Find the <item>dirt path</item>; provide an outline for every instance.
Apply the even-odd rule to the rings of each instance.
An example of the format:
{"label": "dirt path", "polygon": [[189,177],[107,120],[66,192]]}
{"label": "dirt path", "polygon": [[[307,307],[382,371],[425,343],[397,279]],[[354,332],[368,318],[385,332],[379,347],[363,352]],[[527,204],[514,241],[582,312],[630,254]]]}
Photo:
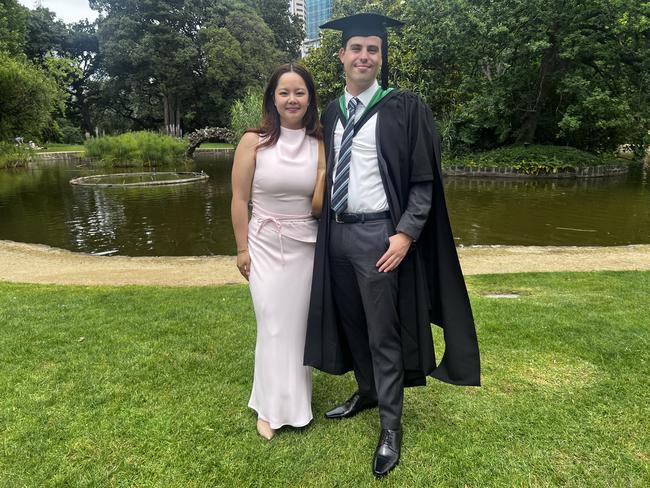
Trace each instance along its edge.
{"label": "dirt path", "polygon": [[[0,281],[17,282],[95,285],[139,285],[194,286],[213,285],[245,282],[236,269],[234,256],[192,257],[143,257],[97,256],[67,251],[46,246],[5,241],[0,241]],[[547,271],[638,270],[650,270],[650,244],[614,247],[569,247],[477,246],[460,248],[459,252],[462,268],[466,275],[476,274]]]}

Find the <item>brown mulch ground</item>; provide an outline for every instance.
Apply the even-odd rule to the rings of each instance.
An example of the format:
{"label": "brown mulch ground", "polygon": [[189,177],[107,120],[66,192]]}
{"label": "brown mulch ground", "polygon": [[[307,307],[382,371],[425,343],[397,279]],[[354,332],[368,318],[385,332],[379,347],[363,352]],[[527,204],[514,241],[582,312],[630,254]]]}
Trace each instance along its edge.
{"label": "brown mulch ground", "polygon": [[[230,256],[186,257],[144,257],[98,256],[67,251],[46,246],[8,241],[0,241],[0,281],[15,282],[92,285],[136,285],[197,286],[245,283],[235,266],[235,258]],[[463,247],[458,249],[463,270],[466,275],[499,273],[573,271],[620,270],[650,270],[650,244],[612,247],[549,247],[527,246],[481,246]]]}

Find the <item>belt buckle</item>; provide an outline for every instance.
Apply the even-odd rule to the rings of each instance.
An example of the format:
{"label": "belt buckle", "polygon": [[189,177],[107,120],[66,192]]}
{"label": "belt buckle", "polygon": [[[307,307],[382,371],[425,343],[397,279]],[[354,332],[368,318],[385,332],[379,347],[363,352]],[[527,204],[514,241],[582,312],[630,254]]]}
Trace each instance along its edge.
{"label": "belt buckle", "polygon": [[341,215],[340,213],[335,213],[335,222],[338,223],[345,223],[344,221],[340,219]]}

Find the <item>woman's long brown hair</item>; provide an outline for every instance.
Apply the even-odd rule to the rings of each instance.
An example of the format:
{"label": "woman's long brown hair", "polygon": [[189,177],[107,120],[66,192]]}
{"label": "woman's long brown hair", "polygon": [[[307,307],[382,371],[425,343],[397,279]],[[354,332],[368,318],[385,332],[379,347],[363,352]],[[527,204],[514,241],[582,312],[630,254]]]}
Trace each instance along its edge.
{"label": "woman's long brown hair", "polygon": [[263,141],[259,144],[258,149],[276,144],[280,136],[281,128],[280,117],[274,102],[274,94],[278,84],[280,77],[286,73],[292,72],[298,74],[304,81],[308,91],[309,101],[306,113],[303,117],[302,125],[305,129],[307,135],[314,137],[320,140],[322,136],[320,121],[318,117],[317,102],[317,96],[313,79],[309,72],[301,65],[294,63],[287,63],[278,67],[271,77],[265,91],[263,101],[263,118],[261,124],[258,128],[246,130],[249,132],[254,132],[263,136]]}

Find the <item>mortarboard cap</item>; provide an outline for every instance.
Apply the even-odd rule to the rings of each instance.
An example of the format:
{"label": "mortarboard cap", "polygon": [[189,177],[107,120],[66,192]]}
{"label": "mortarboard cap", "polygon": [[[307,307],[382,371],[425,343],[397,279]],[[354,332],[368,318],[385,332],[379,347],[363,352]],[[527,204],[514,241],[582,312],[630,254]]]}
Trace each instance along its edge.
{"label": "mortarboard cap", "polygon": [[387,28],[403,26],[404,22],[378,14],[370,13],[361,13],[350,16],[332,20],[320,26],[321,29],[330,29],[342,31],[342,48],[346,46],[349,39],[355,36],[379,36],[382,40],[382,55],[381,84],[383,89],[387,89],[388,79],[388,49]]}

